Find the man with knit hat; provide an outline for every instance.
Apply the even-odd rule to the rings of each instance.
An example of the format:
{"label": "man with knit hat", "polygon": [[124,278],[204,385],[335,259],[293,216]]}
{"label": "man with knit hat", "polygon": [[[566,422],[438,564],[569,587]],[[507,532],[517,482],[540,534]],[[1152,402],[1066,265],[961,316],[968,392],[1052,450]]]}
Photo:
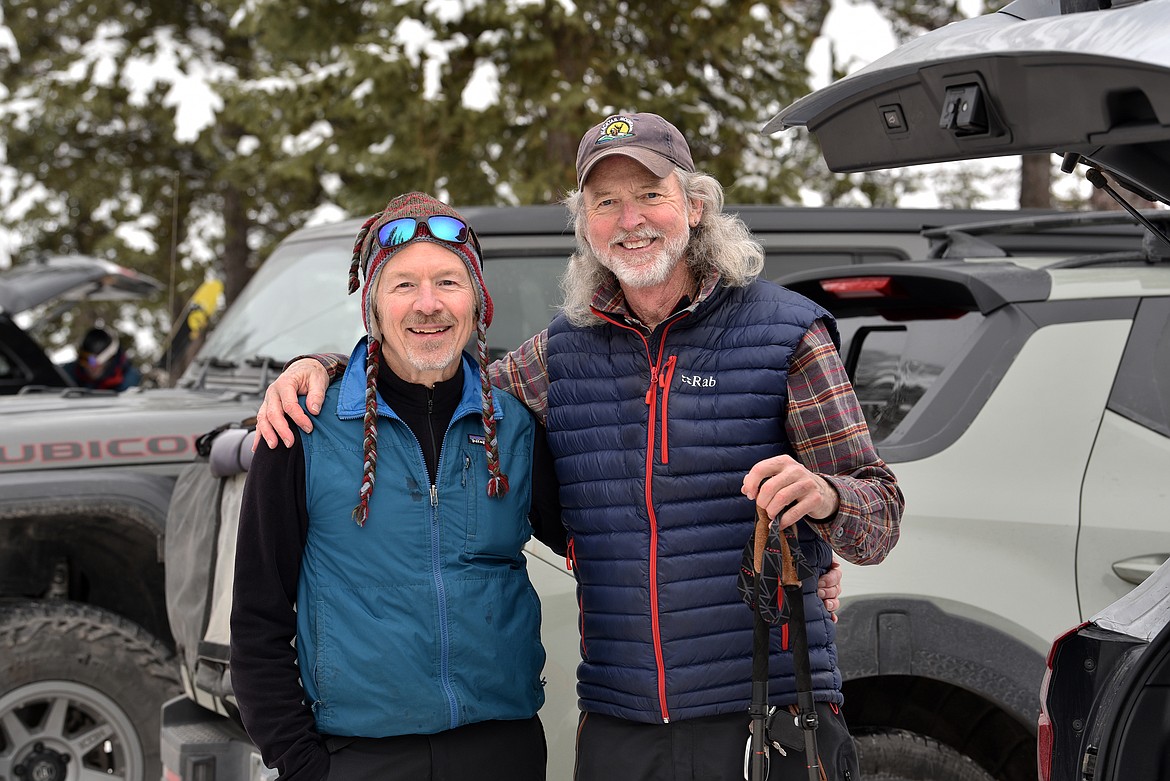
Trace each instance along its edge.
{"label": "man with knit hat", "polygon": [[[697,170],[682,132],[657,114],[628,113],[609,116],[583,134],[577,154],[577,189],[566,198],[578,243],[562,280],[565,303],[549,327],[488,368],[492,383],[521,399],[546,425],[560,483],[569,552],[579,587],[581,643],[576,781],[727,781],[744,778],[752,675],[752,612],[745,609],[736,586],[744,544],[752,534],[757,508],[772,519],[772,534],[794,526],[804,558],[814,574],[803,582],[821,779],[857,779],[857,757],[844,719],[832,607],[816,597],[836,597],[834,585],[819,593],[817,578],[832,572],[834,553],[857,564],[877,564],[897,542],[904,500],[896,480],[872,444],[862,412],[837,352],[837,331],[832,315],[802,296],[759,278],[765,254],[740,219],[723,211],[723,189],[715,179]],[[294,398],[304,391],[311,411],[329,376],[317,360],[296,361],[267,391],[257,430],[272,445],[291,436],[285,412],[305,431],[314,427]],[[794,661],[785,629],[771,633],[769,701],[782,715],[796,707]],[[771,754],[770,781],[807,780],[810,766],[799,740]]]}
{"label": "man with knit hat", "polygon": [[[543,702],[539,607],[520,550],[533,533],[556,550],[566,550],[555,479],[542,430],[521,403],[486,382],[486,332],[493,314],[476,235],[458,212],[426,194],[411,193],[396,198],[363,225],[355,242],[348,289],[360,292],[367,335],[355,347],[341,381],[330,388],[317,426],[290,448],[258,448],[246,482],[239,529],[231,625],[233,686],[248,734],[283,781],[463,779],[545,779],[545,744],[537,712]],[[479,349],[475,360],[462,350],[474,332]]]}

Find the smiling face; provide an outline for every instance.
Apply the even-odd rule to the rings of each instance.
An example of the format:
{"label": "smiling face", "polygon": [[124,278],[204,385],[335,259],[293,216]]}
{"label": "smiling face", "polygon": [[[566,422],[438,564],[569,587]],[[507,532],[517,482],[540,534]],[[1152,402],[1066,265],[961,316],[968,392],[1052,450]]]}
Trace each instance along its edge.
{"label": "smiling face", "polygon": [[595,165],[583,186],[587,241],[604,266],[610,269],[624,287],[645,288],[664,284],[684,256],[690,235],[689,229],[697,225],[702,212],[702,203],[685,197],[674,173],[661,180],[636,161],[624,156],[612,156]]}
{"label": "smiling face", "polygon": [[468,269],[459,256],[435,243],[420,240],[400,250],[389,260],[378,276],[375,300],[375,315],[381,336],[382,354],[387,365],[401,378],[409,382],[430,386],[455,375],[462,350],[475,328],[476,298]]}

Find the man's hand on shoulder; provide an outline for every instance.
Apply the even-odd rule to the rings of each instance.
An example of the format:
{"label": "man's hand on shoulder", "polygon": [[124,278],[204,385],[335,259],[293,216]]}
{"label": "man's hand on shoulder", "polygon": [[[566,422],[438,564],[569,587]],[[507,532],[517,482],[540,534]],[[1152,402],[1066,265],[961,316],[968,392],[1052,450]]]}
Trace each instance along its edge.
{"label": "man's hand on shoulder", "polygon": [[313,358],[302,358],[289,365],[266,390],[264,399],[257,411],[257,432],[259,436],[253,443],[253,451],[261,437],[274,450],[280,441],[287,447],[292,446],[294,439],[289,419],[307,433],[312,431],[313,423],[300,404],[297,396],[305,394],[307,409],[314,415],[319,413],[330,377],[320,362]]}

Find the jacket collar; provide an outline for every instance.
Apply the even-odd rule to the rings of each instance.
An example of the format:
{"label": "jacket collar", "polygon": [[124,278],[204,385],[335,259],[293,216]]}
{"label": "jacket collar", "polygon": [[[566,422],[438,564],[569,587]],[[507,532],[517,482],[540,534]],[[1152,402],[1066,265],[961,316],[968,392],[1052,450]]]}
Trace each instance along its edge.
{"label": "jacket collar", "polygon": [[[591,302],[591,308],[617,319],[632,323],[642,324],[629,307],[624,294],[616,278],[610,275],[608,279],[598,287]],[[680,298],[680,305],[674,314],[685,309],[694,312],[709,308],[706,304],[714,298],[717,290],[721,289],[721,276],[716,272],[712,271],[702,280],[696,300],[690,301]]]}

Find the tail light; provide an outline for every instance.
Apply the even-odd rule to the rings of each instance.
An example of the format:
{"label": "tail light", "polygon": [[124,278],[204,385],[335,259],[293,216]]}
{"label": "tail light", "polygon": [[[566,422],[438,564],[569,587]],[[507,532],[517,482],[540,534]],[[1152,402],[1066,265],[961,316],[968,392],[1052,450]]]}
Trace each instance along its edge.
{"label": "tail light", "polygon": [[1051,781],[1051,774],[1053,743],[1053,734],[1051,721],[1047,709],[1047,692],[1049,683],[1051,679],[1051,667],[1045,671],[1040,694],[1040,712],[1038,717],[1037,742],[1037,764],[1039,781]]}
{"label": "tail light", "polygon": [[1054,725],[1048,710],[1049,689],[1052,679],[1055,660],[1060,647],[1066,639],[1080,631],[1088,623],[1082,623],[1059,636],[1053,643],[1046,658],[1046,668],[1040,691],[1040,711],[1037,723],[1037,761],[1039,781],[1051,781],[1053,751],[1055,740]]}
{"label": "tail light", "polygon": [[840,299],[876,298],[888,298],[896,295],[892,278],[888,276],[874,276],[872,277],[853,277],[821,280],[820,285],[822,290]]}

